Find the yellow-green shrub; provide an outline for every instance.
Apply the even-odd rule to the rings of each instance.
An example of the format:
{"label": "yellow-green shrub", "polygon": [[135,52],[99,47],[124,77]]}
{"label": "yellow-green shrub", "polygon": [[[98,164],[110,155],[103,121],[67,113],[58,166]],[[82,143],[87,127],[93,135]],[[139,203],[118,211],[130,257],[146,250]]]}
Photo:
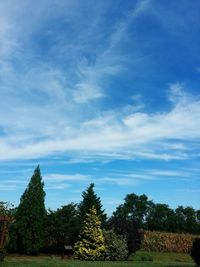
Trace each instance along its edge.
{"label": "yellow-green shrub", "polygon": [[93,206],[86,215],[86,217],[84,221],[83,227],[80,234],[80,241],[76,242],[75,246],[74,247],[74,258],[84,260],[103,260],[105,255],[105,246],[103,232],[101,229],[101,222],[96,210]]}
{"label": "yellow-green shrub", "polygon": [[192,235],[188,234],[181,234],[173,233],[150,231],[144,231],[144,238],[142,244],[142,249],[149,251],[168,252],[172,252],[189,253],[191,250],[193,241],[197,236]]}

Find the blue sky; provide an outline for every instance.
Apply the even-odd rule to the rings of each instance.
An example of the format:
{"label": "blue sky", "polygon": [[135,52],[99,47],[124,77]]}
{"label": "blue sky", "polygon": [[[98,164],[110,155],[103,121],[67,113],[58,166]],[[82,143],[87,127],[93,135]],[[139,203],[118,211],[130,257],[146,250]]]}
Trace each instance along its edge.
{"label": "blue sky", "polygon": [[13,202],[17,206],[21,195],[25,189],[35,167],[40,164],[46,192],[46,206],[53,209],[71,202],[78,202],[81,198],[81,193],[91,182],[95,183],[96,192],[101,198],[105,209],[110,214],[128,193],[147,194],[152,201],[169,204],[173,208],[181,205],[199,208],[200,198],[200,92],[199,88],[200,78],[200,2],[196,0],[161,1],[151,0],[130,1],[114,0],[97,1],[87,0],[42,0],[21,0],[17,1],[1,0],[0,5],[0,178],[0,188],[1,200]]}

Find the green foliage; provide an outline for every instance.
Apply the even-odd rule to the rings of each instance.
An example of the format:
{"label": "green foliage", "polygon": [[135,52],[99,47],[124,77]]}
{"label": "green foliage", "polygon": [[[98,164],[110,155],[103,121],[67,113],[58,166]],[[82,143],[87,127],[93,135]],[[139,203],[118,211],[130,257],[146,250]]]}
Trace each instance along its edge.
{"label": "green foliage", "polygon": [[126,260],[128,256],[127,244],[126,240],[123,236],[117,235],[114,231],[110,230],[111,231],[104,231],[105,245],[105,260],[118,261]]}
{"label": "green foliage", "polygon": [[195,238],[193,242],[193,243],[190,255],[191,255],[192,258],[199,267],[200,265],[200,238]]}
{"label": "green foliage", "polygon": [[200,225],[198,221],[198,211],[196,211],[191,207],[184,207],[180,206],[175,210],[176,218],[175,216],[176,228],[176,232],[185,233],[190,233],[195,234],[199,233],[200,229],[199,227]]}
{"label": "green foliage", "polygon": [[105,225],[106,219],[106,215],[104,210],[102,210],[102,206],[100,198],[95,194],[94,189],[94,185],[92,182],[87,189],[82,194],[82,198],[84,199],[80,202],[79,207],[80,223],[82,224],[84,221],[86,217],[86,215],[93,206],[96,210],[98,217],[99,215],[103,228]]}
{"label": "green foliage", "polygon": [[111,217],[108,222],[108,225],[109,229],[114,229],[115,233],[123,236],[126,237],[129,254],[136,251],[136,250],[140,249],[142,240],[143,238],[143,232],[139,229],[142,224],[143,226],[144,222],[144,218],[150,204],[150,203],[145,195],[139,196],[139,197],[134,194],[131,194],[126,196],[124,204],[118,206],[116,210]]}
{"label": "green foliage", "polygon": [[148,197],[144,194],[139,196],[133,193],[127,195],[124,200],[125,200],[123,205],[121,207],[122,210],[127,219],[129,219],[134,220],[137,224],[139,228],[144,228],[145,222],[146,217],[151,207],[152,203],[152,201],[148,200]]}
{"label": "green foliage", "polygon": [[69,245],[74,246],[75,242],[77,242],[78,238],[79,228],[78,214],[77,207],[75,204],[72,203],[54,211],[49,210],[47,217],[45,233],[46,231],[46,239],[45,243],[47,244],[44,252],[60,253],[64,254],[64,247],[65,245]]}
{"label": "green foliage", "polygon": [[7,209],[8,211],[7,207],[7,203],[2,201],[0,201],[0,215],[7,215]]}
{"label": "green foliage", "polygon": [[42,178],[40,172],[39,165],[35,170],[33,175],[27,188],[20,199],[20,203],[17,209],[15,217],[15,221],[12,226],[10,241],[11,245],[20,253],[25,253],[35,255],[38,253],[43,245],[44,237],[44,226],[45,218],[46,214],[44,201],[45,197],[45,193],[43,189],[44,183],[43,185]]}
{"label": "green foliage", "polygon": [[147,253],[141,256],[141,261],[153,261],[153,259],[151,255]]}
{"label": "green foliage", "polygon": [[137,251],[137,252],[131,255],[128,260],[137,261],[153,261],[153,257],[152,256],[149,252],[143,251]]}
{"label": "green foliage", "polygon": [[14,211],[13,206],[13,204],[6,202],[0,201],[0,215],[12,216]]}
{"label": "green foliage", "polygon": [[105,251],[104,238],[103,233],[101,229],[101,222],[96,210],[93,206],[86,215],[86,216],[80,236],[80,241],[79,241],[75,244],[74,251],[74,256],[76,259],[89,260],[103,260],[104,258]]}
{"label": "green foliage", "polygon": [[3,262],[6,255],[6,251],[5,248],[0,248],[0,262]]}
{"label": "green foliage", "polygon": [[146,227],[148,230],[161,231],[170,231],[175,228],[174,211],[171,209],[170,209],[168,205],[164,204],[156,204],[152,203],[151,208],[150,206],[149,212],[146,218]]}
{"label": "green foliage", "polygon": [[146,218],[146,226],[145,228],[151,231],[160,231],[169,232],[184,233],[199,234],[200,232],[200,223],[198,217],[199,211],[195,211],[192,207],[185,207],[180,206],[176,209],[175,210],[171,209],[168,205],[164,204],[156,204],[152,203],[151,207],[148,214]]}
{"label": "green foliage", "polygon": [[195,210],[191,207],[184,207],[180,206],[174,210],[170,208],[167,204],[154,203],[148,199],[147,195],[137,195],[133,193],[126,196],[122,205],[118,206],[112,217],[116,218],[123,217],[127,221],[134,221],[138,228],[153,231],[173,232],[177,233],[181,233],[200,234],[200,210]]}
{"label": "green foliage", "polygon": [[138,229],[138,227],[137,223],[133,220],[122,216],[122,214],[114,214],[110,219],[108,223],[109,228],[114,230],[116,234],[121,235],[125,237],[127,241],[127,246],[129,254],[136,251],[136,250],[140,249],[143,237],[143,233],[142,231]]}

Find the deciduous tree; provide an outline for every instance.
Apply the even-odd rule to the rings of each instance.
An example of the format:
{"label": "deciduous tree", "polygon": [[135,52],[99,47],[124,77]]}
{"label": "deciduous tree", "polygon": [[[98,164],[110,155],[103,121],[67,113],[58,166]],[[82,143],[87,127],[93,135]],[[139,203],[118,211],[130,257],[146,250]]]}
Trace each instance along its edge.
{"label": "deciduous tree", "polygon": [[78,238],[79,229],[79,225],[77,207],[75,204],[71,203],[60,208],[55,211],[53,211],[49,210],[47,217],[46,236],[46,245],[47,245],[46,249],[54,253],[62,253],[63,256],[64,254],[64,246],[67,245],[74,246],[75,242],[77,242]]}

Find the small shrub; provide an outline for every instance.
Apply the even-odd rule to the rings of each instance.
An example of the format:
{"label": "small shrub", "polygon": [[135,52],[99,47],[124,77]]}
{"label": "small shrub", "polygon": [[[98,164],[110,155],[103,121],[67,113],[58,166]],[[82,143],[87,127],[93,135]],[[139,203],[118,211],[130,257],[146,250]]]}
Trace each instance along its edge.
{"label": "small shrub", "polygon": [[130,255],[129,260],[132,261],[153,261],[153,257],[147,252],[143,251],[139,251],[135,252],[136,253]]}
{"label": "small shrub", "polygon": [[129,255],[134,252],[140,249],[143,238],[143,231],[138,228],[138,225],[136,221],[125,217],[124,217],[123,213],[121,216],[121,214],[118,216],[112,216],[109,221],[108,223],[108,227],[109,229],[113,229],[116,234],[121,235],[125,237],[127,241],[127,244]]}
{"label": "small shrub", "polygon": [[192,258],[199,267],[200,265],[200,238],[195,238],[193,242],[193,243],[190,255],[191,255]]}
{"label": "small shrub", "polygon": [[127,260],[128,254],[127,246],[127,242],[126,239],[121,236],[116,234],[113,230],[109,230],[111,231],[104,231],[105,245],[105,260],[116,261]]}
{"label": "small shrub", "polygon": [[0,248],[0,262],[3,262],[6,255],[6,250],[4,248]]}
{"label": "small shrub", "polygon": [[141,256],[141,261],[153,261],[153,257],[152,256],[148,254],[145,254]]}

